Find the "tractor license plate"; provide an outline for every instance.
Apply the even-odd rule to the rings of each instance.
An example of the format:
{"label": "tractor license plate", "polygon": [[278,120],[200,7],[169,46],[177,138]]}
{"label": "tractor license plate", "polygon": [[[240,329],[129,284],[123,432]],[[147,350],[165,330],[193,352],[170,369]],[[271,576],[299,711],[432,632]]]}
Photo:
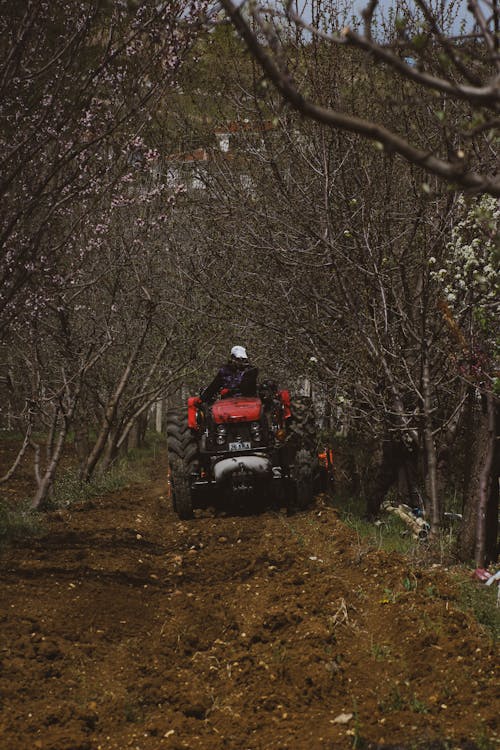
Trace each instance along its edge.
{"label": "tractor license plate", "polygon": [[251,443],[246,441],[243,441],[239,442],[230,442],[229,445],[229,450],[232,451],[237,451],[246,450],[251,448]]}

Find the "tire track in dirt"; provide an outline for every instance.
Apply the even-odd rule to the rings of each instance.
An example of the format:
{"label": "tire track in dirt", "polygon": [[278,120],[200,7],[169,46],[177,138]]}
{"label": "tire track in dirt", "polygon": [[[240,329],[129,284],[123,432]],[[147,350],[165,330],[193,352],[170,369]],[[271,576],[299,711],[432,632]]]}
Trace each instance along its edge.
{"label": "tire track in dirt", "polygon": [[[397,555],[369,550],[339,521],[334,510],[322,504],[293,517],[270,511],[254,516],[201,516],[181,524],[169,509],[163,480],[157,468],[150,485],[132,487],[92,503],[52,514],[47,535],[3,554],[0,590],[0,733],[2,750],[24,750],[28,747],[56,750],[169,749],[293,750],[371,746],[420,747],[470,747],[496,742],[499,698],[495,681],[495,648],[471,618],[457,607],[455,585],[440,571],[419,570]],[[345,724],[336,721],[341,714],[353,714]]]}

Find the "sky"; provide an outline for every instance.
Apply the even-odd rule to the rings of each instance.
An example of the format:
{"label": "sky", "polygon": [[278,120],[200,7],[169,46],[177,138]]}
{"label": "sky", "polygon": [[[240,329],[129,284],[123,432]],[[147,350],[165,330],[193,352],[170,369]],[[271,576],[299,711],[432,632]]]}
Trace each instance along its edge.
{"label": "sky", "polygon": [[[453,16],[452,33],[458,34],[462,23],[464,19],[468,22],[466,26],[470,27],[470,14],[467,10],[467,0],[455,0],[453,3],[448,0],[428,0],[430,6],[438,9],[443,8],[446,14],[452,10]],[[347,18],[353,15],[360,15],[362,10],[367,6],[369,0],[338,0],[338,5],[345,9],[345,13]],[[390,9],[401,8],[404,4],[411,12],[416,10],[416,3],[411,0],[407,0],[403,2],[396,0],[379,0],[379,8],[381,13],[385,15]],[[296,0],[297,6],[299,10],[305,19],[311,20],[311,8],[314,6],[315,0]]]}

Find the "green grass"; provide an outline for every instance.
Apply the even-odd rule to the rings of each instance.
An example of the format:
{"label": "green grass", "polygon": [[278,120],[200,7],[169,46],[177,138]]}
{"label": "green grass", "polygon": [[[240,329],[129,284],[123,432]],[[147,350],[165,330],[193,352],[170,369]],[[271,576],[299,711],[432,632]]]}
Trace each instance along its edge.
{"label": "green grass", "polygon": [[488,587],[478,582],[474,581],[460,580],[458,584],[458,606],[464,610],[472,613],[477,621],[481,624],[496,642],[500,639],[500,607],[497,606],[498,584],[494,584]]}
{"label": "green grass", "polygon": [[4,501],[0,500],[0,548],[6,546],[9,542],[18,540],[24,538],[38,536],[44,532],[44,524],[40,514],[32,510],[27,502],[18,505],[14,507]]}
{"label": "green grass", "polygon": [[123,460],[130,462],[134,462],[138,460],[155,459],[160,451],[166,447],[167,443],[165,435],[155,432],[148,432],[145,441],[144,445],[137,449],[130,450]]}
{"label": "green grass", "polygon": [[149,476],[147,465],[156,458],[159,452],[165,444],[165,439],[156,433],[149,433],[145,445],[141,448],[130,451],[124,456],[115,461],[107,471],[103,473],[96,472],[91,481],[85,482],[80,481],[78,468],[68,469],[57,477],[48,507],[53,508],[68,507],[76,502],[83,502],[99,496],[119,490],[132,482],[148,481]]}
{"label": "green grass", "polygon": [[[13,430],[2,430],[0,433],[2,443],[12,443],[16,444],[16,447],[23,443],[25,436],[24,432]],[[31,434],[31,438],[34,442],[39,443],[44,443],[46,438],[46,433],[39,431],[33,431]]]}
{"label": "green grass", "polygon": [[124,466],[121,462],[112,466],[105,474],[97,475],[89,482],[80,481],[78,469],[68,469],[57,478],[54,486],[52,494],[45,507],[50,510],[68,507],[77,502],[83,502],[91,499],[117,490],[129,483],[131,476],[131,467],[127,462]]}
{"label": "green grass", "polygon": [[[454,551],[455,542],[454,530],[444,530],[438,539],[432,542],[417,540],[412,537],[403,521],[393,514],[383,514],[381,523],[377,525],[362,518],[365,508],[362,499],[344,498],[334,504],[344,524],[351,528],[371,547],[388,551],[396,551],[410,558],[422,566],[437,561],[454,564],[455,560]],[[462,576],[458,582],[459,593],[456,605],[465,611],[469,611],[495,641],[500,639],[500,609],[497,605],[497,584],[487,587],[475,581],[464,580]],[[435,586],[430,584],[422,592],[430,599],[438,595]],[[408,591],[414,590],[414,583],[411,579],[407,578],[403,580],[403,587]]]}
{"label": "green grass", "polygon": [[363,518],[365,503],[361,500],[348,498],[336,504],[342,521],[349,527],[356,531],[358,535],[376,548],[408,554],[414,552],[417,547],[422,547],[423,543],[413,538],[406,525],[398,516],[388,513],[384,514],[380,522],[376,524]]}
{"label": "green grass", "polygon": [[[51,498],[47,504],[46,509],[51,510],[68,507],[77,502],[84,502],[120,489],[134,482],[148,481],[149,477],[148,467],[156,458],[165,443],[165,439],[156,433],[152,433],[147,436],[145,447],[131,451],[113,464],[107,472],[97,475],[89,482],[82,482],[79,478],[78,467],[67,468],[57,475]],[[44,532],[45,526],[43,513],[31,509],[29,500],[17,504],[0,498],[0,548],[22,539],[40,535]]]}
{"label": "green grass", "polygon": [[394,551],[407,556],[422,563],[429,562],[452,563],[455,557],[456,529],[443,529],[438,538],[420,540],[415,538],[406,523],[395,514],[381,511],[380,520],[376,522],[369,521],[363,517],[366,509],[365,502],[360,498],[347,497],[336,500],[335,505],[343,522],[349,527],[355,530],[359,537],[376,549],[381,549],[389,552]]}

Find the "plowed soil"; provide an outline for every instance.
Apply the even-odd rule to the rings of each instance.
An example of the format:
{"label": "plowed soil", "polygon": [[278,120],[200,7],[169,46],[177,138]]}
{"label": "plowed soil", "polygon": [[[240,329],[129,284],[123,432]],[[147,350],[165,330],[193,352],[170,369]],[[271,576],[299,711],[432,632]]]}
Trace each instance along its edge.
{"label": "plowed soil", "polygon": [[495,646],[472,616],[459,608],[455,583],[443,570],[420,570],[400,556],[370,549],[339,521],[335,510],[319,499],[309,511],[290,516],[279,510],[266,510],[256,515],[203,513],[190,522],[180,522],[169,507],[164,457],[154,468],[149,482],[49,515],[47,530],[40,538],[11,547],[1,556],[0,611],[0,750],[105,750],[131,748],[139,750],[309,750],[313,748],[484,748],[497,746],[499,701]]}

